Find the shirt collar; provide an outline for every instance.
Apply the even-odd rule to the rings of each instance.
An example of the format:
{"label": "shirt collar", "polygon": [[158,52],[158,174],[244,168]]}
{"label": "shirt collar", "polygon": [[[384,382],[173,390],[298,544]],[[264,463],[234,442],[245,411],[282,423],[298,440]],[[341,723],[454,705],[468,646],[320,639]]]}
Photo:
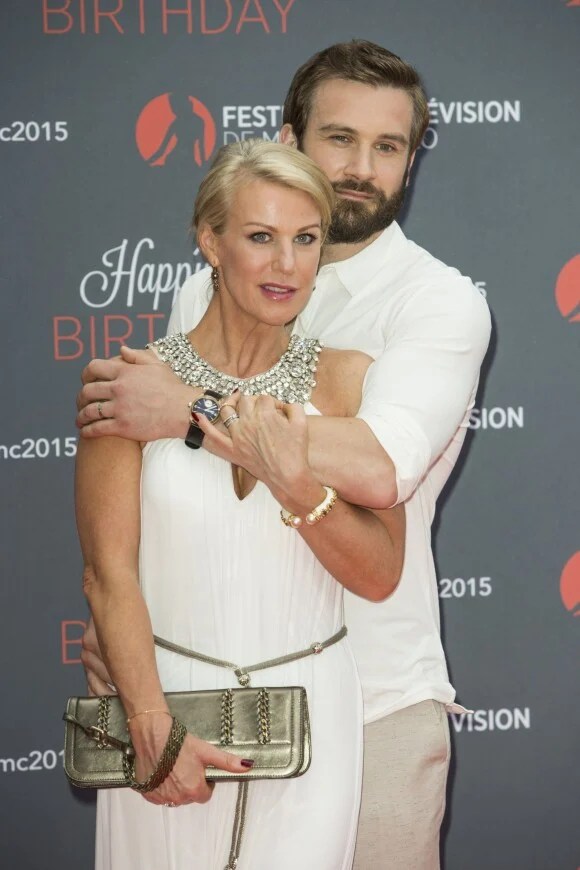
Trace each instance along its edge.
{"label": "shirt collar", "polygon": [[323,276],[327,271],[334,271],[339,281],[351,295],[355,295],[360,289],[364,288],[377,272],[385,267],[395,239],[404,235],[397,223],[394,222],[381,233],[376,240],[353,256],[335,263],[328,263],[320,269],[319,275]]}

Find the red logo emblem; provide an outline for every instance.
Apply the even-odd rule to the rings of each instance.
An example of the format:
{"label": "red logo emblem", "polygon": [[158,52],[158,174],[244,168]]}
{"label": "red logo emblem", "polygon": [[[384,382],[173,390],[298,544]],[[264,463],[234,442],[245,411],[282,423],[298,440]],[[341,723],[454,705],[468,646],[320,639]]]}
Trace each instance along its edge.
{"label": "red logo emblem", "polygon": [[576,322],[580,321],[580,254],[575,256],[565,264],[558,276],[555,289],[555,293],[556,303],[562,315],[570,322]]}
{"label": "red logo emblem", "polygon": [[177,148],[187,151],[199,167],[210,158],[216,143],[216,125],[207,107],[197,98],[190,96],[183,98],[175,94],[166,93],[158,96],[145,105],[137,120],[136,127],[136,141],[139,152],[144,160],[151,166],[163,166],[171,153]]}
{"label": "red logo emblem", "polygon": [[560,581],[560,590],[562,601],[567,610],[575,617],[580,617],[580,551],[574,554],[568,561],[563,569]]}

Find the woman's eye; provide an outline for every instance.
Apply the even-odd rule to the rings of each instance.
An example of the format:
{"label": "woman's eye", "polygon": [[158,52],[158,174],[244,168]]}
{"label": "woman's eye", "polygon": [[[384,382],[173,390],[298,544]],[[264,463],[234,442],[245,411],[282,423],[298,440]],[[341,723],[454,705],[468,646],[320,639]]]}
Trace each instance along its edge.
{"label": "woman's eye", "polygon": [[251,235],[250,238],[253,241],[259,243],[266,243],[270,237],[268,233],[264,232],[256,232]]}
{"label": "woman's eye", "polygon": [[297,236],[296,239],[297,242],[302,245],[309,245],[317,240],[317,236],[313,234],[309,233],[304,233]]}

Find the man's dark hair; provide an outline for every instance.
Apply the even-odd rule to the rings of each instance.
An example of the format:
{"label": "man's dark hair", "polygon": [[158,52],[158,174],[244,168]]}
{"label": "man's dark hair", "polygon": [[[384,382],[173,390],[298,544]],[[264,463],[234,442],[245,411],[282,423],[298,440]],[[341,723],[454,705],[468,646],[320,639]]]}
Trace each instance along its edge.
{"label": "man's dark hair", "polygon": [[290,124],[300,148],[306,129],[315,91],[323,81],[334,80],[354,81],[375,86],[388,86],[405,90],[413,101],[413,118],[410,137],[410,153],[414,152],[421,142],[429,123],[429,114],[427,100],[419,75],[413,67],[391,52],[371,42],[363,40],[353,40],[349,42],[335,44],[317,53],[298,69],[291,83],[284,105],[283,124]]}

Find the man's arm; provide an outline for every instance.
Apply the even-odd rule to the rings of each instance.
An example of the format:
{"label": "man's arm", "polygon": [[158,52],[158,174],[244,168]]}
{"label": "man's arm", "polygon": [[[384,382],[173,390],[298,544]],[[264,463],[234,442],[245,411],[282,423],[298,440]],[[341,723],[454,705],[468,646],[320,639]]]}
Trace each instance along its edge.
{"label": "man's arm", "polygon": [[[185,386],[166,366],[145,352],[123,347],[119,358],[105,360],[95,359],[86,366],[82,374],[83,386],[77,397],[77,413],[76,424],[84,438],[100,437],[106,435],[142,441],[156,440],[171,437],[185,437],[188,429],[187,404],[202,395],[202,390]],[[206,268],[187,278],[180,290],[168,320],[167,335],[188,331],[202,318],[210,298],[208,292],[211,286],[210,270]]]}
{"label": "man's arm", "polygon": [[[151,353],[122,348],[122,358],[92,361],[83,372],[84,385],[77,399],[78,413],[76,422],[84,439],[110,435],[141,441],[149,441],[165,438],[185,438],[189,425],[188,403],[202,395],[203,389],[185,386],[166,365],[154,360]],[[309,417],[308,424],[310,441],[309,460],[319,479],[333,485],[347,501],[381,510],[387,501],[396,502],[394,466],[367,424],[355,418]],[[239,457],[227,455],[222,458],[240,465]],[[99,416],[99,402],[104,416]]]}
{"label": "man's arm", "polygon": [[395,466],[368,424],[359,418],[308,416],[309,444],[309,464],[321,482],[330,482],[343,498],[353,504],[381,511],[397,502]]}
{"label": "man's arm", "polygon": [[[386,350],[370,367],[364,382],[362,403],[356,418],[308,416],[309,464],[320,481],[334,486],[345,501],[377,510],[384,509],[407,500],[451,443],[450,460],[456,459],[463,441],[469,410],[473,405],[480,367],[488,345],[491,325],[487,304],[468,279],[453,275],[441,286],[431,285],[416,293],[389,328]],[[209,449],[232,462],[243,465],[243,460],[230,444],[223,450],[219,445],[207,444]],[[447,478],[450,468],[441,467],[436,484],[439,490]]]}
{"label": "man's arm", "polygon": [[[370,368],[364,385],[362,406],[356,419],[311,417],[308,421],[310,445],[308,462],[320,480],[335,487],[346,501],[380,510],[408,498],[453,437],[470,404],[490,335],[490,316],[485,301],[467,279],[456,279],[443,287],[427,287],[407,304],[389,335],[387,349]],[[165,365],[149,361],[149,366],[131,366],[118,361],[93,361],[85,371],[86,383],[78,397],[81,408],[77,421],[85,438],[107,434],[146,441],[164,437],[185,437],[188,426],[187,404],[200,395],[202,390],[184,386]],[[102,411],[107,420],[99,419],[97,401],[104,401]],[[243,464],[230,452],[222,457],[237,464]],[[179,300],[184,303],[188,296],[182,292]],[[146,362],[139,354],[136,362]]]}
{"label": "man's arm", "polygon": [[430,286],[415,295],[398,317],[385,351],[368,370],[358,419],[365,422],[390,458],[395,475],[389,495],[397,494],[392,504],[407,501],[433,465],[455,437],[458,429],[465,426],[467,412],[473,405],[481,365],[489,343],[491,320],[487,303],[468,279],[459,277],[442,286]]}

